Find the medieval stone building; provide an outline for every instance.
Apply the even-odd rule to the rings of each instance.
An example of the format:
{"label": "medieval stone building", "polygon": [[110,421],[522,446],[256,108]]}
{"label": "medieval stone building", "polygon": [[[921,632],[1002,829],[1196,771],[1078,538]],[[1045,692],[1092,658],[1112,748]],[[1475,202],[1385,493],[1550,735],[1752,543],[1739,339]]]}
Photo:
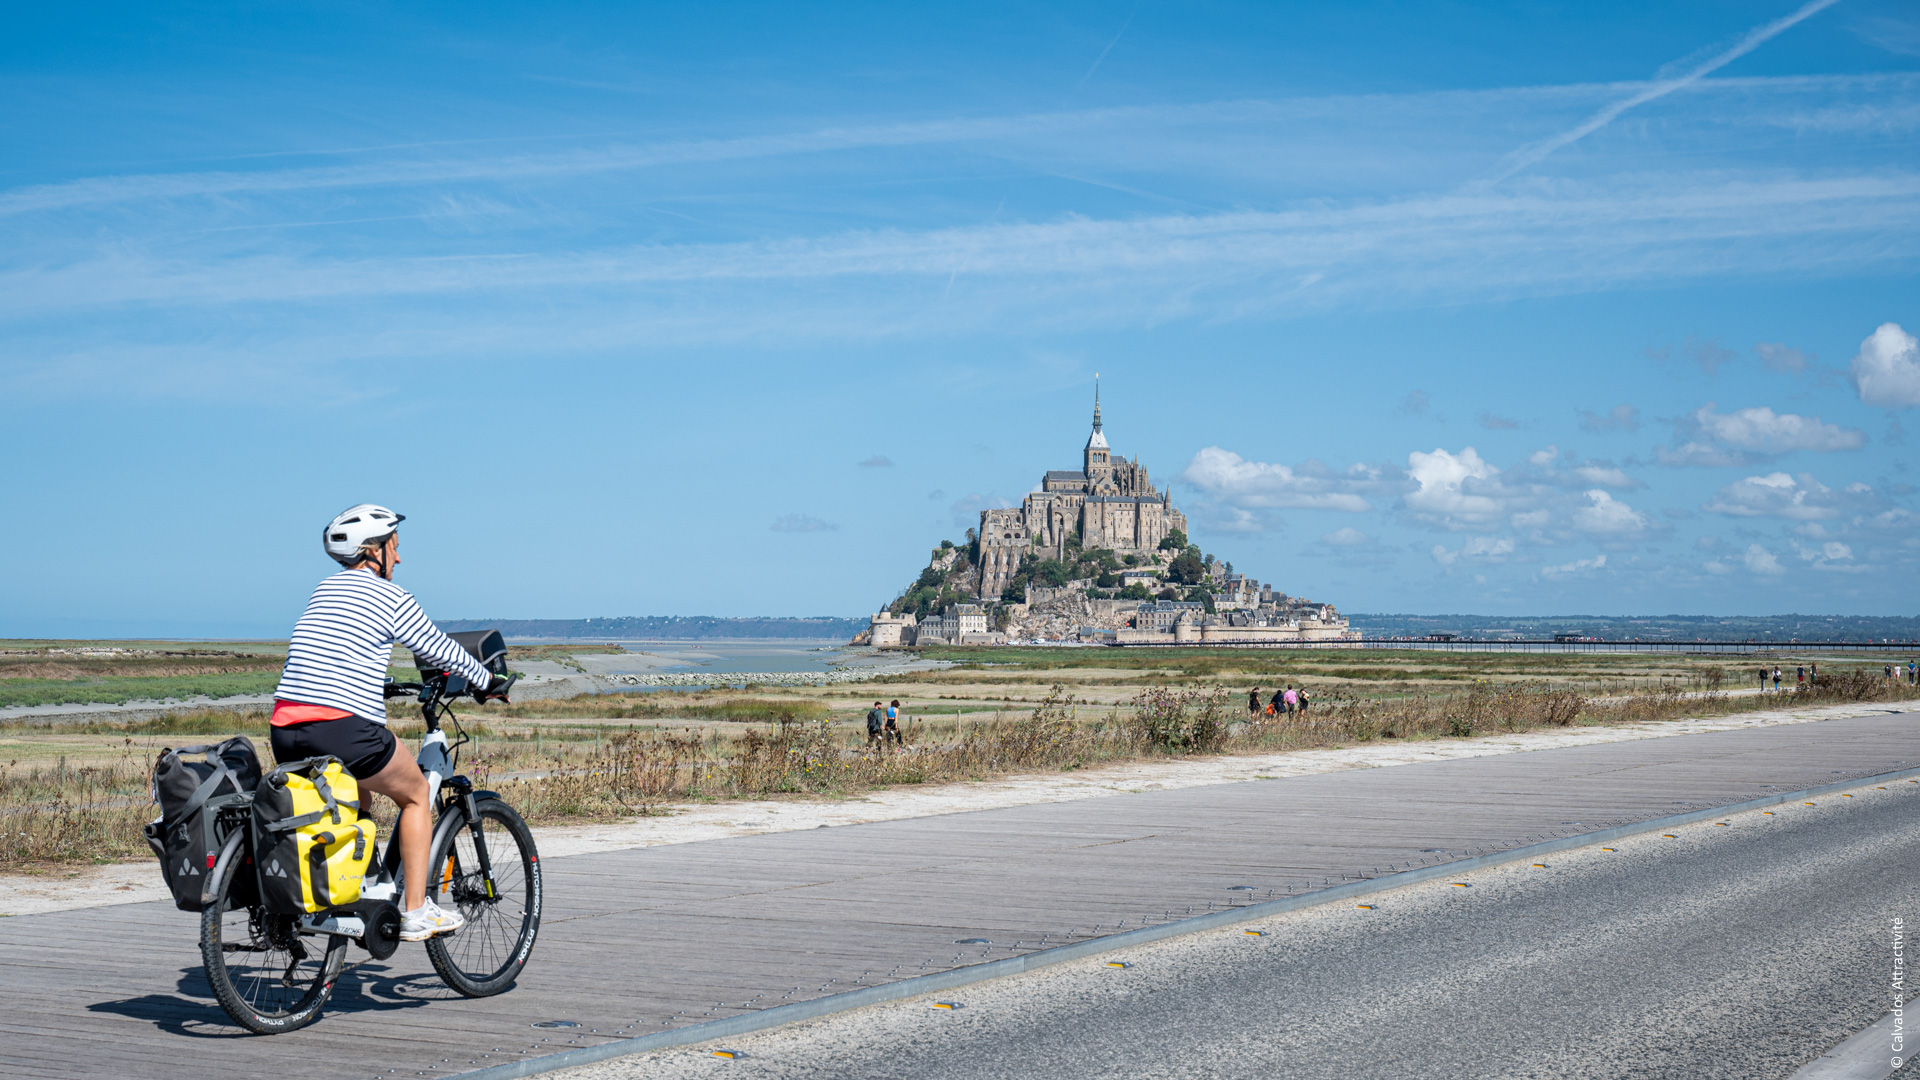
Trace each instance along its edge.
{"label": "medieval stone building", "polygon": [[1071,536],[1079,536],[1081,547],[1110,549],[1120,554],[1152,552],[1171,531],[1187,532],[1186,517],[1171,506],[1169,496],[1156,492],[1139,461],[1114,457],[1104,435],[1097,385],[1091,433],[1083,449],[1082,469],[1046,471],[1037,491],[1028,494],[1020,507],[982,511],[979,529],[980,558],[978,596],[997,599],[1026,558],[1060,558]]}

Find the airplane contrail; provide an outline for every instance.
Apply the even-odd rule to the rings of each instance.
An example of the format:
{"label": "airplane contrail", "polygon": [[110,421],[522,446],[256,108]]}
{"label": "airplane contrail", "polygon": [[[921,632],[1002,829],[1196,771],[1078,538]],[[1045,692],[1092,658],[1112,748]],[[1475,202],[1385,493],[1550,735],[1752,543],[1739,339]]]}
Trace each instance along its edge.
{"label": "airplane contrail", "polygon": [[1580,125],[1516,152],[1510,165],[1492,181],[1497,183],[1538,162],[1559,149],[1576,141],[1606,125],[1628,110],[1667,95],[1694,82],[1753,50],[1784,31],[1840,1],[1838,0],[1811,0],[1791,14],[1751,30],[1731,47],[1703,61],[1679,76],[1655,82],[1637,94],[1602,109]]}

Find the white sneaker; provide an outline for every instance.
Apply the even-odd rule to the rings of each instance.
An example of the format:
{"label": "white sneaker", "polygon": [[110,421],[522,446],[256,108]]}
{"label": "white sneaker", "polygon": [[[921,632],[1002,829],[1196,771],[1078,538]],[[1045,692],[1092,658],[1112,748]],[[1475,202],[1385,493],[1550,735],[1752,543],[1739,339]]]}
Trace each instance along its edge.
{"label": "white sneaker", "polygon": [[460,914],[440,909],[432,900],[426,900],[420,908],[404,914],[400,935],[402,941],[421,941],[442,934],[454,932],[464,926],[465,920]]}

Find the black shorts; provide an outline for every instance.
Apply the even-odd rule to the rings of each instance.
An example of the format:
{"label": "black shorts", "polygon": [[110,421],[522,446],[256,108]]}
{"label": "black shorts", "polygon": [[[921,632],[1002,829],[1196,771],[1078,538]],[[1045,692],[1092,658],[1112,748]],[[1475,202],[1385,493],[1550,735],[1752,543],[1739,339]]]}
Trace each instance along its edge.
{"label": "black shorts", "polygon": [[285,763],[313,757],[330,756],[340,760],[348,772],[358,780],[364,780],[378,773],[390,762],[398,746],[396,738],[384,725],[358,715],[338,719],[310,721],[272,728],[270,736],[272,749],[277,762]]}

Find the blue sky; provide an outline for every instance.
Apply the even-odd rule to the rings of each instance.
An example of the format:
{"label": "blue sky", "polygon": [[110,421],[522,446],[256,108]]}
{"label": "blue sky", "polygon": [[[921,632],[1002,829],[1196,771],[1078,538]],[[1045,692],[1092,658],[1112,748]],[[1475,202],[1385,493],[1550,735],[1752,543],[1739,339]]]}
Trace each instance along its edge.
{"label": "blue sky", "polygon": [[401,578],[439,617],[856,613],[882,604],[982,506],[1016,503],[1046,469],[1076,464],[1099,371],[1110,441],[1172,487],[1204,547],[1286,590],[1358,611],[1623,613],[1914,612],[1920,413],[1920,14],[1905,3],[1167,5],[1142,1],[1061,5],[101,5],[14,14],[0,51],[0,491],[8,510],[0,633],[282,634],[320,574],[319,525],[349,502],[379,500],[408,513]]}

